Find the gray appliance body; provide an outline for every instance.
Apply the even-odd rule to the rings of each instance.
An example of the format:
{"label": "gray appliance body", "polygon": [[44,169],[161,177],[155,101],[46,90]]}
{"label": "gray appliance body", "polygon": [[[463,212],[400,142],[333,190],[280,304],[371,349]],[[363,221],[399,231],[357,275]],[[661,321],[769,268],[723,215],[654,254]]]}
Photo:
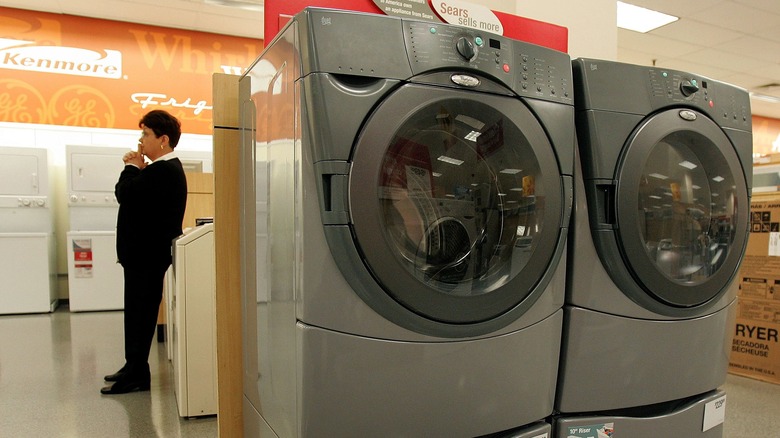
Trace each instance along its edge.
{"label": "gray appliance body", "polygon": [[444,24],[308,7],[291,20],[240,80],[242,139],[242,283],[244,346],[244,415],[246,436],[475,436],[514,429],[523,437],[553,412],[565,289],[565,249],[571,210],[574,149],[574,116],[570,59],[566,54],[490,34]]}
{"label": "gray appliance body", "polygon": [[[590,59],[573,60],[575,84],[578,151],[576,162],[575,200],[570,237],[564,331],[556,408],[563,416],[580,413],[602,413],[620,409],[662,405],[713,391],[726,380],[737,285],[734,279],[743,256],[749,230],[752,138],[749,100],[746,91],[690,73]],[[675,419],[701,425],[701,418],[671,408],[669,415],[681,415]],[[636,425],[647,424],[658,437],[658,425],[639,421]]]}
{"label": "gray appliance body", "polygon": [[555,418],[552,438],[611,437],[652,438],[672,436],[706,438],[723,438],[723,422],[718,418],[710,418],[710,416],[716,417],[726,410],[726,393],[722,390],[715,390],[692,398],[684,399],[655,410],[645,410],[640,415],[635,411],[624,411],[608,413],[597,413]]}

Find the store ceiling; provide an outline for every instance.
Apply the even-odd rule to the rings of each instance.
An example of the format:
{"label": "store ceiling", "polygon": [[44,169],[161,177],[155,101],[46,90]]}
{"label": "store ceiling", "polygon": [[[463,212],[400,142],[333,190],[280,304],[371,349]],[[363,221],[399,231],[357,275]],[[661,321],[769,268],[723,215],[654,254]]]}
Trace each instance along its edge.
{"label": "store ceiling", "polygon": [[[740,86],[753,92],[780,98],[780,2],[767,0],[623,0],[631,3],[680,17],[678,21],[644,34],[618,29],[618,60],[631,63],[657,66],[693,72]],[[0,0],[0,6],[4,6],[117,20],[247,37],[261,38],[263,33],[262,6],[264,0],[96,0]],[[754,114],[780,119],[780,104],[751,99]]]}
{"label": "store ceiling", "polygon": [[618,29],[618,59],[625,62],[648,65],[653,65],[692,72],[737,85],[756,93],[778,97],[778,103],[770,103],[751,98],[752,113],[780,119],[780,0],[623,0],[630,3],[680,17],[679,20],[645,34]]}

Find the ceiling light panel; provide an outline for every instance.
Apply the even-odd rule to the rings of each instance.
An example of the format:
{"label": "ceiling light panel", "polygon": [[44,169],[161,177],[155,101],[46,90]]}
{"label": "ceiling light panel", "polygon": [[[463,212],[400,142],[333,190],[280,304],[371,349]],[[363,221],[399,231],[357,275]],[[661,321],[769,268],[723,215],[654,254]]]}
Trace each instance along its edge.
{"label": "ceiling light panel", "polygon": [[617,26],[621,28],[638,32],[645,33],[678,20],[678,17],[626,3],[617,1]]}

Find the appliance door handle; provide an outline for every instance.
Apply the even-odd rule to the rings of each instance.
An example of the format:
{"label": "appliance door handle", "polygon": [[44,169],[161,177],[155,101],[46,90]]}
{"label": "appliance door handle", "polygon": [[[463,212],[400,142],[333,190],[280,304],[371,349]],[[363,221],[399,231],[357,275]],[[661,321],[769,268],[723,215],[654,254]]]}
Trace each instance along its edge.
{"label": "appliance door handle", "polygon": [[323,224],[328,225],[345,224],[349,223],[349,175],[351,167],[350,162],[340,161],[323,161],[315,163],[315,170],[319,177],[318,181],[320,197],[320,206]]}
{"label": "appliance door handle", "polygon": [[597,229],[613,229],[617,228],[616,210],[616,181],[609,181],[607,182],[593,182],[590,197],[593,202],[590,204],[595,206],[590,212],[592,228]]}

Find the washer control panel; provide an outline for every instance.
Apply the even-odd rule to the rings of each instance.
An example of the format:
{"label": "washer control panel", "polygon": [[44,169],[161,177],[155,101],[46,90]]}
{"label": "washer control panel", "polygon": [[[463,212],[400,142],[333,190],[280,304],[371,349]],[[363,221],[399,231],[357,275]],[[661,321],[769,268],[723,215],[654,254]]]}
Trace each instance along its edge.
{"label": "washer control panel", "polygon": [[518,49],[516,58],[519,66],[518,80],[520,87],[521,94],[533,97],[546,98],[566,103],[573,103],[572,88],[572,74],[569,56],[556,51],[546,50],[531,44],[515,42]]}
{"label": "washer control panel", "polygon": [[497,35],[489,34],[481,34],[466,28],[449,25],[442,23],[407,21],[403,20],[404,29],[406,33],[407,52],[414,73],[417,74],[441,68],[464,67],[478,70],[505,78],[512,74],[512,67],[514,63],[511,45],[511,40]]}
{"label": "washer control panel", "polygon": [[[467,28],[442,23],[422,22],[403,20],[408,58],[414,74],[424,74],[432,71],[464,69],[465,75],[470,71],[482,73],[498,80],[519,95],[573,104],[571,63],[567,54],[539,46]],[[469,86],[468,82],[455,84]]]}

